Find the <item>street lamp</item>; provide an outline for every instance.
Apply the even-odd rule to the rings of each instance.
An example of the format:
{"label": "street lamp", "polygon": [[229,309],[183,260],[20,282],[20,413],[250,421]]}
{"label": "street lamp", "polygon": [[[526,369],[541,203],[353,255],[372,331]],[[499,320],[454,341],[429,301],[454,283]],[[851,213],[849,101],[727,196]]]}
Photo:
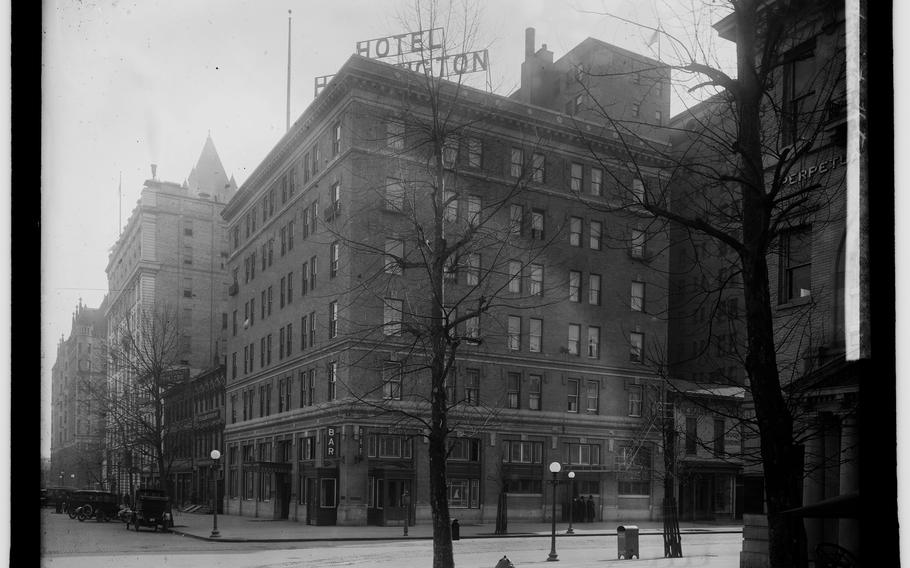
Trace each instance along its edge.
{"label": "street lamp", "polygon": [[575,510],[574,508],[575,478],[575,471],[571,471],[567,474],[571,482],[571,490],[568,501],[570,506],[569,509],[569,526],[566,532],[566,534],[572,535],[574,532],[572,525]]}
{"label": "street lamp", "polygon": [[214,488],[212,501],[213,509],[213,528],[210,537],[214,538],[221,537],[217,527],[217,481],[216,474],[218,470],[218,467],[221,454],[219,450],[216,449],[211,451],[210,456],[212,460],[211,468]]}
{"label": "street lamp", "polygon": [[549,482],[553,487],[552,523],[551,534],[551,549],[547,559],[547,561],[558,561],[558,556],[556,552],[556,494],[557,486],[559,482],[557,477],[559,472],[561,471],[561,465],[558,461],[554,461],[549,464],[549,471],[553,474],[553,479]]}

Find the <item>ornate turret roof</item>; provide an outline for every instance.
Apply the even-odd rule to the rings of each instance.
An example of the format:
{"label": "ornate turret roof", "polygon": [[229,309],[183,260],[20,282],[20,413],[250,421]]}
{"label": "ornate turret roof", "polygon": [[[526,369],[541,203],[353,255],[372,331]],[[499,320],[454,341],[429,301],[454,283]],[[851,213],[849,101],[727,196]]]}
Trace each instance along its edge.
{"label": "ornate turret roof", "polygon": [[197,194],[207,194],[225,204],[233,195],[237,188],[232,176],[228,177],[215,147],[210,134],[206,140],[198,161],[185,182],[191,193]]}

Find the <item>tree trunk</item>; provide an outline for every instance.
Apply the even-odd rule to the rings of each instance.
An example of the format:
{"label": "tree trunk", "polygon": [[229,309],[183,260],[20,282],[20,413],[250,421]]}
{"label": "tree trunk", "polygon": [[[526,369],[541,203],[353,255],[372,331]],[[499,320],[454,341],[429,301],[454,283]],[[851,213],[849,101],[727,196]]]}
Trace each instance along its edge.
{"label": "tree trunk", "polygon": [[802,474],[801,454],[793,442],[793,419],[782,392],[777,361],[767,258],[770,248],[770,220],[773,213],[773,204],[767,192],[763,163],[760,102],[765,94],[765,88],[756,72],[756,40],[758,33],[757,2],[747,1],[739,5],[737,11],[737,51],[738,87],[735,93],[739,126],[737,134],[740,186],[742,198],[743,225],[741,260],[747,334],[746,366],[758,424],[768,516],[770,566],[783,568],[797,566],[798,555],[796,546],[801,524],[780,515],[782,511],[799,505]]}

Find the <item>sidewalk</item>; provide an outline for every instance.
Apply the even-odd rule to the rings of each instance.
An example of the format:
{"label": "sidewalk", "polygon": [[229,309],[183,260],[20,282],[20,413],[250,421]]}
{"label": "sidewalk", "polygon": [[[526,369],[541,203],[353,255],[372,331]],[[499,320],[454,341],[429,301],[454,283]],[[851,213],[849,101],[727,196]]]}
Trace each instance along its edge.
{"label": "sidewalk", "polygon": [[[403,527],[367,526],[313,526],[300,522],[229,515],[218,515],[217,522],[220,537],[212,537],[213,519],[212,514],[198,514],[175,511],[173,533],[205,540],[231,542],[333,541],[407,540],[432,539],[432,527],[429,521],[408,528],[408,537],[403,536]],[[507,535],[494,535],[495,524],[460,524],[460,539],[532,537],[551,537],[551,523],[517,523],[510,523]],[[621,521],[599,522],[573,524],[574,534],[582,536],[616,535],[617,527],[624,524],[637,526],[642,536],[662,534],[662,523],[658,521],[648,521],[625,523]],[[696,523],[680,522],[681,534],[704,533],[742,533],[742,524]],[[568,525],[563,522],[557,522],[557,536],[565,536]]]}

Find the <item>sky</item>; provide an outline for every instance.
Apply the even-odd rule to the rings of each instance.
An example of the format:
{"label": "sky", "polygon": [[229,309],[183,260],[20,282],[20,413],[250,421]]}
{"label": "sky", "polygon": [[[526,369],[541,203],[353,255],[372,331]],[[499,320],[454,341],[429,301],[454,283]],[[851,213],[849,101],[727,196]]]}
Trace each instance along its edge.
{"label": "sky", "polygon": [[[154,162],[158,179],[183,183],[196,161],[209,134],[227,172],[240,186],[285,132],[288,66],[288,13],[291,9],[291,122],[312,102],[314,77],[335,73],[354,51],[356,42],[409,31],[400,16],[415,6],[412,0],[339,0],[331,2],[308,0],[80,0],[45,1],[42,86],[42,455],[50,456],[49,423],[50,378],[59,339],[70,335],[72,314],[78,302],[98,308],[108,288],[105,269],[110,249],[128,219]],[[478,3],[480,14],[476,45],[489,48],[491,85],[498,94],[507,95],[518,87],[526,27],[535,27],[537,48],[545,43],[557,59],[588,36],[655,57],[657,45],[647,46],[653,31],[622,20],[670,29],[679,14],[668,14],[657,2],[569,0],[494,0]]]}

